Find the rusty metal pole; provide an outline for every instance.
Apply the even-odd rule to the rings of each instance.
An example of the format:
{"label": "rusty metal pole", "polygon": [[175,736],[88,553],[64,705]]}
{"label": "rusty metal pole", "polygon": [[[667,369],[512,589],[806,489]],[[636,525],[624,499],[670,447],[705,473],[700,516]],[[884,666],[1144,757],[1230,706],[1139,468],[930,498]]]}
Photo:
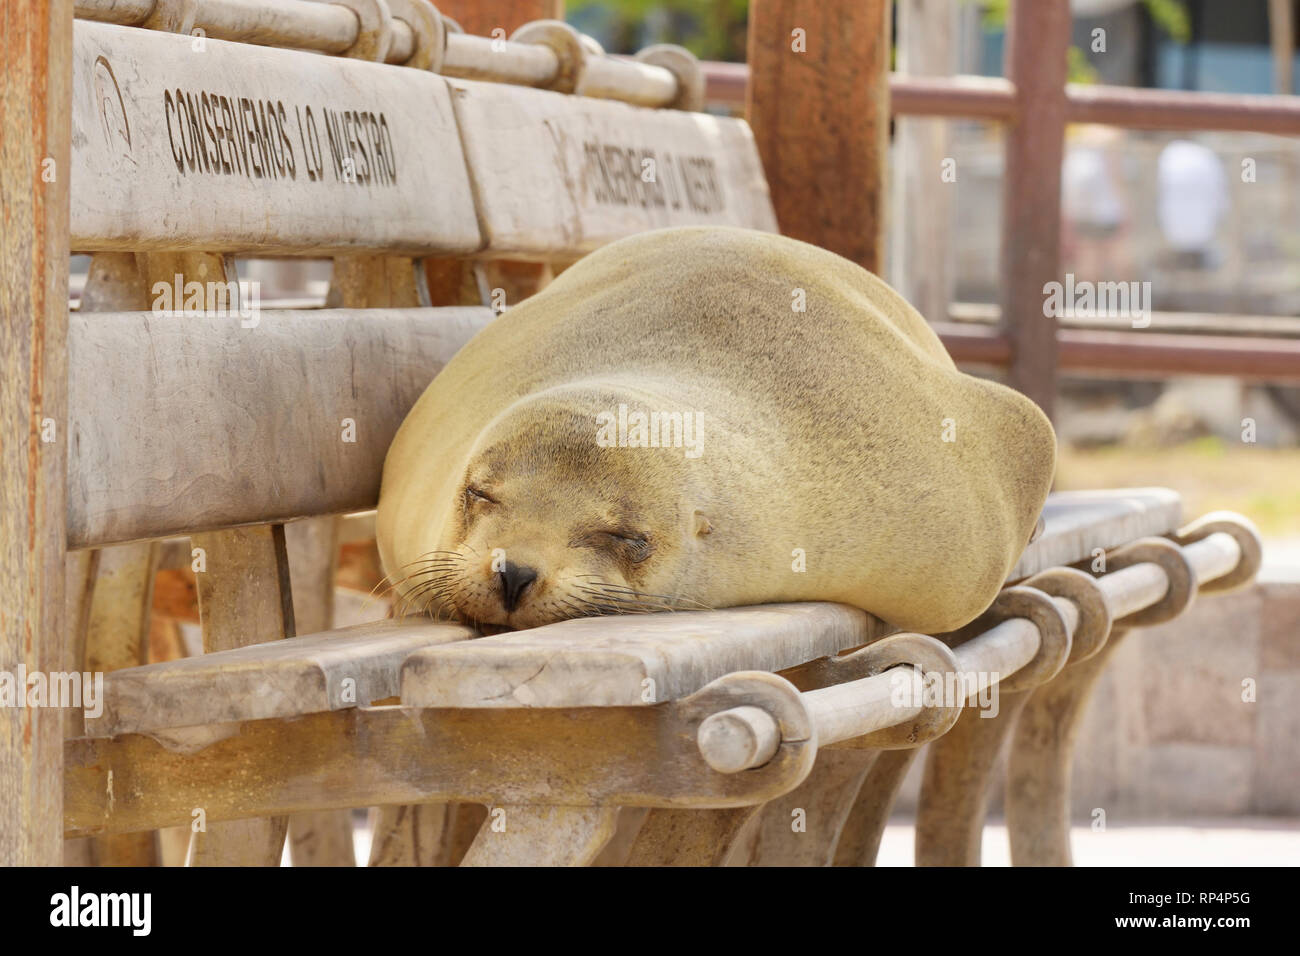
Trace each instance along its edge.
{"label": "rusty metal pole", "polygon": [[1017,110],[1006,130],[1001,260],[1002,276],[1002,319],[1013,346],[1008,382],[1052,414],[1056,392],[1057,364],[1056,320],[1044,314],[1044,284],[1059,279],[1060,197],[1066,106],[1067,62],[1071,21],[1068,0],[1013,0],[1007,34],[1005,72],[1015,87]]}
{"label": "rusty metal pole", "polygon": [[750,70],[747,111],[771,190],[778,223],[783,234],[819,245],[878,273],[883,255],[884,176],[890,120],[888,82],[890,51],[890,0],[754,0],[750,9],[748,51]]}

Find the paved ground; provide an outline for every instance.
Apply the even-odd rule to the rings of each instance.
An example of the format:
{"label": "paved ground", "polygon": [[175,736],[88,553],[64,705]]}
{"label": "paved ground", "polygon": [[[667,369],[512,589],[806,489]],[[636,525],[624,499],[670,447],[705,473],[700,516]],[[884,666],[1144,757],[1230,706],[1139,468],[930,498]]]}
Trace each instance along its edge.
{"label": "paved ground", "polygon": [[[1101,834],[1082,827],[1074,829],[1072,836],[1076,866],[1300,866],[1300,822],[1274,819],[1233,819],[1181,825],[1156,825],[1137,827],[1113,827]],[[909,823],[890,824],[883,835],[878,866],[911,866],[913,861],[914,829]],[[984,866],[1006,866],[1010,864],[1006,831],[1002,824],[991,824],[985,827],[983,847]],[[370,834],[365,825],[358,825],[353,833],[357,859],[363,863],[369,858]]]}
{"label": "paved ground", "polygon": [[[1073,858],[1077,866],[1300,866],[1300,821],[1269,819],[1232,819],[1182,825],[1157,825],[1134,827],[1112,827],[1104,832],[1095,832],[1083,826],[1072,829]],[[912,866],[914,831],[910,823],[889,824],[882,839],[878,864],[882,866]],[[1002,824],[991,824],[985,827],[983,845],[983,865],[1010,866],[1006,829]]]}

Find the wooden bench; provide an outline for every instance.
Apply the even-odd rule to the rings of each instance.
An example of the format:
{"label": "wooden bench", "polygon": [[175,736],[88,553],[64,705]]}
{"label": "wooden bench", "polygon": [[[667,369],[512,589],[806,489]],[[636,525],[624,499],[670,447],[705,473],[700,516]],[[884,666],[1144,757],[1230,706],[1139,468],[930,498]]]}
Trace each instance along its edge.
{"label": "wooden bench", "polygon": [[[1045,523],[990,615],[955,636],[900,635],[860,610],[821,603],[574,621],[483,639],[459,625],[405,619],[332,632],[329,610],[340,515],[374,507],[384,452],[405,411],[458,346],[491,318],[494,280],[536,288],[548,272],[621,235],[669,224],[708,222],[776,229],[760,161],[744,122],[655,107],[693,104],[689,59],[667,50],[634,64],[607,59],[554,23],[526,27],[499,56],[444,24],[440,63],[427,16],[365,3],[351,22],[323,4],[284,3],[285,18],[261,24],[248,5],[199,0],[195,21],[134,27],[78,21],[73,44],[72,250],[96,252],[81,309],[69,325],[68,539],[78,661],[106,674],[103,712],[72,728],[65,749],[65,835],[95,840],[86,862],[156,862],[153,829],[194,826],[190,863],[277,863],[292,816],[294,862],[349,862],[347,807],[378,807],[372,862],[869,864],[899,781],[920,745],[932,740],[918,826],[918,862],[975,862],[991,757],[1018,717],[1008,801],[1016,862],[1066,862],[1070,718],[1077,717],[1117,627],[1149,623],[1181,611],[1200,585],[1245,582],[1258,564],[1258,540],[1243,522],[1225,517],[1181,531],[1177,496],[1157,490],[1053,496]],[[234,254],[335,256],[331,309],[172,316],[150,309],[156,283],[230,283]],[[202,618],[204,656],[141,666],[159,540],[189,536]],[[1006,682],[998,720],[949,702],[900,705],[890,698],[906,667],[920,674],[996,673]],[[240,41],[283,42],[356,57],[323,56],[218,39],[223,33]],[[188,32],[206,22],[203,50],[157,26]],[[1063,567],[1108,560],[1097,576]]]}

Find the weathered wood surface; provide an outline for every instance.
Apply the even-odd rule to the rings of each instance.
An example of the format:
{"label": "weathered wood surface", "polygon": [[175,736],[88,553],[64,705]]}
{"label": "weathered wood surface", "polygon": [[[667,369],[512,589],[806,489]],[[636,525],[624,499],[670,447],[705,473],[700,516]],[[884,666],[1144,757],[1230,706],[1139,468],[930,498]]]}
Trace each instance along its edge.
{"label": "weathered wood surface", "polygon": [[668,110],[651,110],[620,103],[495,84],[456,80],[450,83],[488,253],[526,258],[573,259],[615,239],[651,229],[692,224],[734,225],[774,232],[776,225],[762,168],[749,127],[741,120]]}
{"label": "weathered wood surface", "polygon": [[982,837],[994,764],[1032,691],[1001,692],[997,716],[987,717],[977,707],[967,707],[951,730],[943,737],[931,742],[926,753],[925,771],[917,809],[915,841],[915,861],[917,866],[980,866]]}
{"label": "weathered wood surface", "polygon": [[875,866],[880,841],[894,803],[908,770],[918,754],[918,749],[882,751],[877,755],[858,792],[848,815],[840,831],[833,860],[834,866]]}
{"label": "weathered wood surface", "polygon": [[703,712],[682,702],[661,708],[467,709],[357,708],[230,726],[227,736],[197,750],[172,749],[144,735],[76,739],[65,745],[65,836],[127,831],[190,823],[193,807],[205,808],[210,834],[215,821],[371,805],[464,801],[491,805],[747,807],[765,802],[797,785],[813,764],[810,739],[787,740],[769,765],[741,774],[716,774],[699,758],[693,735]]}
{"label": "weathered wood surface", "polygon": [[72,247],[77,250],[165,248],[322,254],[369,248],[412,253],[469,253],[482,245],[446,80],[429,72],[205,38],[201,51],[192,37],[84,21],[76,24],[73,63]]}
{"label": "weathered wood surface", "polygon": [[872,750],[831,750],[820,750],[813,770],[798,788],[766,804],[760,811],[757,833],[744,862],[751,866],[829,866],[833,861],[843,827],[854,805],[854,800],[879,752]]}
{"label": "weathered wood surface", "polygon": [[477,633],[466,626],[415,619],[384,621],[255,645],[105,675],[103,714],[87,723],[89,733],[96,736],[157,731],[233,721],[254,720],[341,709],[397,696],[399,667],[412,652],[441,643],[471,638]]}
{"label": "weathered wood surface", "polygon": [[1071,789],[1073,746],[1096,684],[1127,632],[1122,628],[1113,630],[1103,648],[1090,658],[1068,666],[1049,683],[1034,689],[1016,724],[1008,756],[1005,809],[1013,866],[1072,866],[1070,841]]}
{"label": "weathered wood surface", "polygon": [[[219,651],[268,642],[277,642],[295,634],[287,555],[282,527],[264,525],[195,535],[191,543],[203,555],[204,566],[197,576],[205,656]],[[221,822],[210,821],[192,833],[188,862],[192,866],[276,865],[280,859],[288,824],[287,816],[279,816]],[[198,693],[212,695],[211,685]],[[201,801],[191,806],[207,811]]]}
{"label": "weathered wood surface", "polygon": [[[284,527],[296,632],[304,634],[316,634],[331,631],[334,623],[334,598],[341,518],[330,516],[288,523]],[[349,811],[326,811],[318,813],[296,814],[289,818],[288,842],[293,866],[352,866],[356,864],[351,815]]]}
{"label": "weathered wood surface", "polygon": [[[157,542],[138,542],[94,551],[94,575],[89,584],[89,601],[79,669],[91,672],[109,672],[148,663],[152,595],[159,554]],[[79,305],[80,314],[148,308],[147,288],[135,253],[100,252],[92,257]],[[114,834],[91,839],[88,864],[104,866],[124,865],[141,866],[157,865],[161,857],[154,832],[145,831],[131,834]]]}
{"label": "weathered wood surface", "polygon": [[[66,107],[71,74],[72,8],[67,0],[39,4],[5,0],[0,41],[0,275],[0,508],[0,669],[12,673],[22,666],[30,673],[62,670],[69,664],[64,623],[66,474],[68,438],[65,398],[66,373],[69,129]],[[53,707],[0,707],[0,865],[55,865],[60,862],[61,760],[65,720],[63,712]]]}
{"label": "weathered wood surface", "polygon": [[746,110],[766,172],[782,234],[830,249],[874,272],[882,270],[885,179],[890,121],[888,78],[890,55],[890,0],[754,0],[749,13],[748,56],[750,71]]}
{"label": "weathered wood surface", "polygon": [[252,523],[363,510],[376,505],[384,455],[399,424],[437,371],[493,314],[485,308],[390,310],[320,310],[262,313],[255,327],[243,328],[237,316],[166,315],[157,313],[107,313],[72,317],[71,340],[68,546],[83,547]]}
{"label": "weathered wood surface", "polygon": [[488,816],[463,861],[462,866],[582,866],[592,863],[614,834],[617,822],[618,808],[586,806],[562,807],[507,806],[490,808]]}
{"label": "weathered wood surface", "polygon": [[1096,548],[1108,550],[1142,537],[1166,534],[1177,529],[1181,521],[1182,503],[1178,493],[1166,488],[1137,488],[1111,490],[1055,492],[1049,496],[1043,512],[1045,526],[1043,535],[1028,545],[1007,581],[1015,581],[1051,567],[1072,564],[1092,557]]}
{"label": "weathered wood surface", "polygon": [[289,818],[288,840],[291,864],[296,867],[322,867],[355,866],[356,861],[352,817],[351,811],[346,809],[293,814]]}
{"label": "weathered wood surface", "polygon": [[883,623],[859,610],[838,604],[803,603],[702,611],[576,619],[534,629],[486,637],[468,643],[435,647],[411,654],[402,669],[402,700],[407,705],[478,708],[646,706],[687,696],[719,676],[742,670],[776,671],[863,644],[888,632]]}
{"label": "weathered wood surface", "polygon": [[459,865],[475,838],[486,816],[486,810],[482,805],[465,803],[431,804],[374,807],[370,815],[372,842],[368,866],[423,866],[438,867]]}
{"label": "weathered wood surface", "polygon": [[[139,542],[102,549],[98,556],[85,638],[84,671],[109,673],[125,668],[135,668],[147,661],[151,601],[158,551],[157,542]],[[146,832],[110,835],[94,839],[93,860],[95,865],[156,866],[159,859],[154,833]]]}
{"label": "weathered wood surface", "polygon": [[633,840],[624,865],[631,866],[720,866],[726,861],[736,843],[753,823],[761,809],[759,804],[722,809],[689,810],[668,808],[651,809]]}

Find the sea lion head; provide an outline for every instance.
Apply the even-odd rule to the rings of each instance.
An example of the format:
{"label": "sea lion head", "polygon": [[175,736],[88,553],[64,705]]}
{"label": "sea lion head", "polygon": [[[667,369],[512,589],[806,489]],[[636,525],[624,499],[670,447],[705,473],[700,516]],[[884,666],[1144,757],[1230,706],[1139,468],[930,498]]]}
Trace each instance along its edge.
{"label": "sea lion head", "polygon": [[412,606],[431,613],[459,618],[486,631],[532,627],[581,616],[699,607],[685,594],[711,525],[699,507],[690,460],[682,447],[627,447],[601,438],[601,426],[630,396],[601,388],[567,386],[528,396],[509,406],[482,430],[454,481],[432,482],[445,489],[437,540],[413,536],[413,554],[395,554],[404,581],[398,589]]}

